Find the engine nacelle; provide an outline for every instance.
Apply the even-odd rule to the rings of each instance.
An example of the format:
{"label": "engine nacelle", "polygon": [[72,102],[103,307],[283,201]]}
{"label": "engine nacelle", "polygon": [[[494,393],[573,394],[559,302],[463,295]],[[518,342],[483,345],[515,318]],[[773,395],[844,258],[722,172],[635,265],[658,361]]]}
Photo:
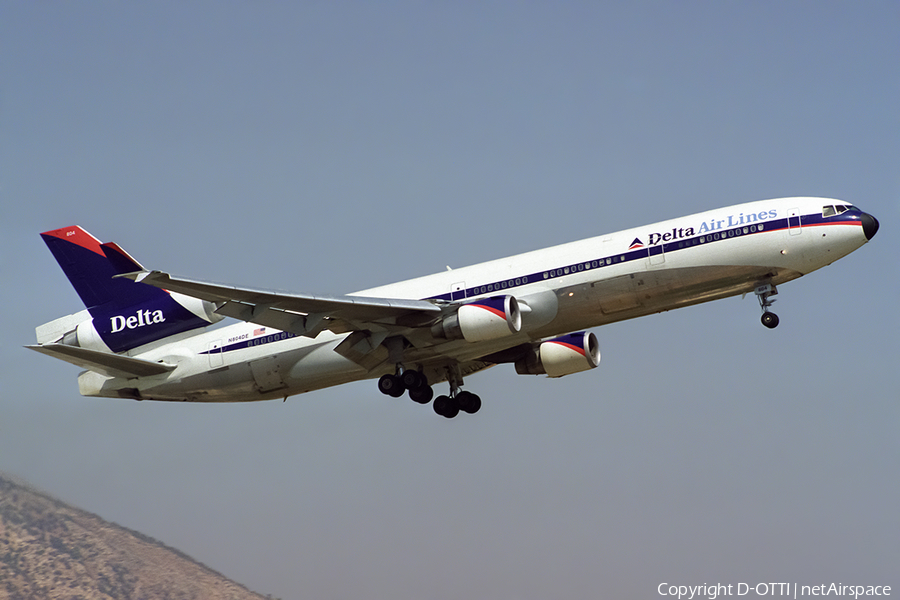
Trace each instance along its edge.
{"label": "engine nacelle", "polygon": [[432,327],[432,332],[435,336],[450,339],[464,339],[470,342],[474,342],[497,339],[511,335],[520,331],[522,323],[521,311],[515,297],[507,295],[476,300],[460,305],[456,313],[447,316]]}
{"label": "engine nacelle", "polygon": [[170,297],[183,307],[195,315],[206,321],[210,324],[216,323],[224,319],[224,316],[215,312],[219,306],[215,303],[174,292],[169,292]]}
{"label": "engine nacelle", "polygon": [[597,367],[600,361],[599,345],[596,336],[589,332],[577,332],[543,341],[539,343],[524,357],[515,362],[515,367],[518,374],[546,374],[551,377],[559,377],[591,369]]}

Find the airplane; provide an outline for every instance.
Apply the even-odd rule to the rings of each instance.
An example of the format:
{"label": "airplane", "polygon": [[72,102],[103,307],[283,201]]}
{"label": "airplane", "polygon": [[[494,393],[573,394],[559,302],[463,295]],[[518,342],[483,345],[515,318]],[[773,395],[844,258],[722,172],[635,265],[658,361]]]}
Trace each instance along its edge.
{"label": "airplane", "polygon": [[[36,327],[37,344],[26,347],[84,368],[77,381],[83,396],[169,401],[236,402],[276,399],[364,379],[377,379],[380,392],[426,404],[433,400],[433,385],[447,381],[450,393],[434,397],[433,410],[446,419],[481,409],[480,396],[463,388],[465,377],[498,364],[513,364],[517,373],[562,377],[599,366],[599,341],[589,328],[736,295],[756,294],[764,327],[775,328],[780,320],[770,309],[780,286],[842,258],[871,240],[880,226],[876,218],[845,201],[824,198],[792,197],[741,204],[469,266],[341,296],[308,295],[220,285],[147,270],[116,243],[102,243],[77,225],[40,234],[87,309]],[[238,323],[210,327],[228,316]]]}

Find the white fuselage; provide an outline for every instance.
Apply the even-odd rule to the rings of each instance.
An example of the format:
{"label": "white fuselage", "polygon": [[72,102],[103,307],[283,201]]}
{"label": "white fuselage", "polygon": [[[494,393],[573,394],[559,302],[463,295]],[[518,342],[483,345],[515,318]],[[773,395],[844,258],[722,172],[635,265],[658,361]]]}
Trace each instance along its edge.
{"label": "white fuselage", "polygon": [[[819,198],[787,198],[738,205],[517,255],[358,292],[359,296],[396,299],[432,299],[450,302],[509,293],[524,305],[521,331],[503,338],[475,343],[464,340],[435,340],[426,328],[410,329],[403,363],[426,371],[431,383],[444,379],[440,364],[449,360],[471,365],[469,373],[489,366],[478,362],[481,357],[551,336],[753,291],[760,284],[778,285],[814,271],[854,251],[867,241],[860,224],[838,216],[824,218],[822,206],[847,203]],[[197,333],[188,332],[127,352],[130,356],[177,365],[170,373],[125,380],[87,371],[79,379],[81,394],[120,397],[122,389],[137,390],[142,398],[165,400],[216,401],[245,401],[278,398],[393,372],[396,366],[390,361],[368,369],[333,351],[346,335],[325,330],[313,339],[241,322]]]}

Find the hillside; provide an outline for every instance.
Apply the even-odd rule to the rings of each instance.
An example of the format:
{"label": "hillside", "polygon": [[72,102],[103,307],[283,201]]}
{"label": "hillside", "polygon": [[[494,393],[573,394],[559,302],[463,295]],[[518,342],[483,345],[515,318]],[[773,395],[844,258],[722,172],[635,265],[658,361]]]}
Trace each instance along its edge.
{"label": "hillside", "polygon": [[183,554],[151,538],[124,528],[38,492],[0,474],[0,600],[74,599],[261,600],[265,599]]}

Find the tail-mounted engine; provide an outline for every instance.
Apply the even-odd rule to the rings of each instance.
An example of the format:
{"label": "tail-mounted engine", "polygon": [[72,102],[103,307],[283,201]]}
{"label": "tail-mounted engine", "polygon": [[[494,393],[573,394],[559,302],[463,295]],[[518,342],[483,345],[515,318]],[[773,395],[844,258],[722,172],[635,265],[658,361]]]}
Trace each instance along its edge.
{"label": "tail-mounted engine", "polygon": [[546,374],[551,377],[558,377],[595,368],[599,365],[600,359],[599,345],[596,336],[589,332],[577,332],[543,341],[537,344],[526,355],[515,362],[515,367],[518,374]]}
{"label": "tail-mounted engine", "polygon": [[515,297],[508,295],[503,295],[478,300],[459,305],[457,311],[444,317],[432,327],[432,334],[438,337],[449,339],[464,339],[470,342],[476,342],[501,338],[520,332],[522,323],[521,311]]}
{"label": "tail-mounted engine", "polygon": [[102,244],[99,240],[77,225],[41,233],[44,240],[83,302],[88,314],[80,313],[59,319],[37,328],[38,344],[58,342],[87,349],[119,353],[180,333],[208,325],[224,317],[215,313],[217,306],[213,303],[146,285],[137,284],[128,275],[146,271],[139,263],[119,246],[113,243]]}
{"label": "tail-mounted engine", "polygon": [[93,350],[122,352],[175,334],[205,326],[219,321],[224,317],[215,313],[216,304],[175,293],[166,293],[163,301],[156,300],[123,308],[109,308],[102,306],[43,325],[36,330],[39,344],[54,342]]}

